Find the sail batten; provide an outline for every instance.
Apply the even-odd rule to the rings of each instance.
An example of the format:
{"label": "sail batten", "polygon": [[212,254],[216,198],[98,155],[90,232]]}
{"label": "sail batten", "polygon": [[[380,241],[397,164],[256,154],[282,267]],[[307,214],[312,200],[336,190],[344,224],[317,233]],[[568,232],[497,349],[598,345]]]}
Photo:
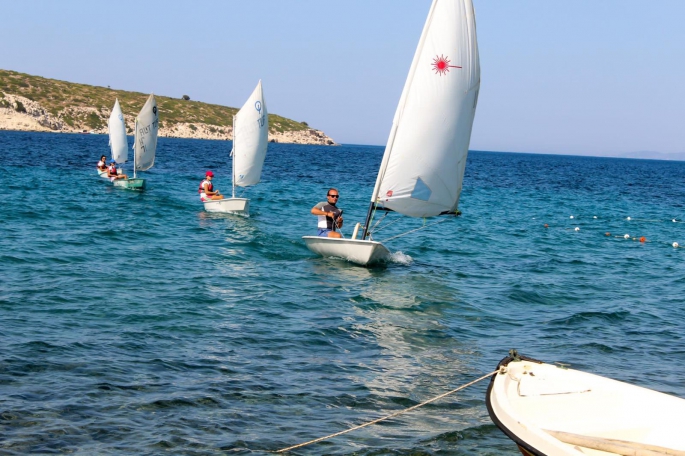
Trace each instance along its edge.
{"label": "sail batten", "polygon": [[234,185],[244,187],[260,183],[262,170],[268,146],[268,114],[266,104],[264,100],[262,85],[260,80],[253,92],[234,118],[233,147],[232,153],[233,159],[233,173]]}
{"label": "sail batten", "polygon": [[480,82],[480,71],[475,26],[475,16],[471,0],[434,0],[427,19],[399,102],[371,201],[376,204],[412,217],[426,217],[456,210],[458,205]]}
{"label": "sail batten", "polygon": [[140,171],[144,171],[153,167],[155,159],[159,123],[158,120],[158,111],[156,101],[153,94],[151,94],[136,119],[135,136],[134,140],[135,170]]}
{"label": "sail batten", "polygon": [[128,159],[128,144],[126,134],[126,128],[123,113],[117,98],[115,104],[111,112],[108,123],[109,143],[111,151],[111,158],[119,164],[125,163]]}

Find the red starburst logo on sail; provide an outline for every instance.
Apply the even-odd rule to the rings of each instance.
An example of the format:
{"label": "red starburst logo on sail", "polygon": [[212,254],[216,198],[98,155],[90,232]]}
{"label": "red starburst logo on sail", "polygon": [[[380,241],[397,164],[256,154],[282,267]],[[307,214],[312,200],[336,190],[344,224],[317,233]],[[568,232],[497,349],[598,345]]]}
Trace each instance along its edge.
{"label": "red starburst logo on sail", "polygon": [[433,60],[432,66],[434,71],[438,74],[442,75],[448,72],[450,68],[462,68],[461,66],[449,65],[451,61],[445,56],[441,55],[440,57],[436,56]]}

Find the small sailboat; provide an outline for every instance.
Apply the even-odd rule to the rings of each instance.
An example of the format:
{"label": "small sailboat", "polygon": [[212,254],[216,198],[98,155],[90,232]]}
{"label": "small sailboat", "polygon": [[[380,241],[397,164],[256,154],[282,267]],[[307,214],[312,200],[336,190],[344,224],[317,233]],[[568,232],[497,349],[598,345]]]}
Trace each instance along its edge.
{"label": "small sailboat", "polygon": [[[113,107],[108,121],[109,143],[111,153],[111,157],[116,163],[120,165],[124,163],[128,160],[128,145],[126,133],[126,128],[123,113],[117,98]],[[108,178],[108,172],[98,170],[101,177]]]}
{"label": "small sailboat", "polygon": [[595,375],[546,363],[521,356],[513,350],[498,365],[499,372],[494,374],[487,391],[486,403],[489,414],[494,423],[517,444],[524,455],[603,455],[610,454],[646,456],[667,455],[685,456],[685,435],[682,430],[685,419],[685,399]]}
{"label": "small sailboat", "polygon": [[137,177],[137,171],[145,171],[153,167],[156,153],[158,128],[158,111],[156,101],[153,94],[151,94],[137,117],[135,123],[134,150],[134,174],[133,178],[123,179],[118,179],[113,182],[113,186],[131,189],[137,189],[141,190],[145,188],[145,179]]}
{"label": "small sailboat", "polygon": [[212,212],[233,213],[249,217],[249,199],[235,196],[236,186],[245,187],[254,185],[260,182],[262,170],[268,146],[268,114],[264,98],[261,79],[247,101],[233,118],[233,147],[231,152],[232,160],[232,194],[231,198],[203,201],[205,210]]}
{"label": "small sailboat", "polygon": [[[319,255],[340,257],[363,266],[388,257],[390,251],[380,242],[372,240],[373,231],[371,224],[375,212],[392,211],[411,217],[429,217],[441,215],[458,215],[457,211],[480,84],[480,71],[474,11],[471,0],[433,0],[397,109],[371,199],[364,226],[356,225],[352,239],[303,236],[308,248]],[[361,239],[355,239],[361,229]]]}

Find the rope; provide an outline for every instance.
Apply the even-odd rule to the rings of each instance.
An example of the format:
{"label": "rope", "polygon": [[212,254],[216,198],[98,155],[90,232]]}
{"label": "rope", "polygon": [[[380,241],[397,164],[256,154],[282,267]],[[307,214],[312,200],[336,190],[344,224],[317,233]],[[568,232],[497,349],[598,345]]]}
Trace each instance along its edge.
{"label": "rope", "polygon": [[425,225],[416,229],[385,239],[380,242],[386,242],[393,239],[401,237],[414,232],[418,231],[443,222],[447,220],[449,220],[449,218],[445,218],[443,219],[438,221],[434,223],[427,225]]}
{"label": "rope", "polygon": [[408,412],[433,402],[446,396],[452,394],[492,376],[500,371],[498,369],[479,378],[450,391],[444,393],[417,405],[399,411],[386,416],[340,432],[299,444],[278,450],[276,453],[281,453],[325,440],[357,430],[400,415]]}
{"label": "rope", "polygon": [[[383,216],[383,217],[380,218],[371,229],[370,232],[375,232],[377,227],[388,214],[388,212],[385,212]],[[374,208],[374,214],[372,215],[375,215],[375,210]]]}
{"label": "rope", "polygon": [[[379,228],[374,227],[374,233],[377,233],[391,225],[398,222],[399,221],[404,220],[400,217]],[[377,222],[380,223],[380,222],[381,221]],[[387,216],[387,213],[386,214]]]}

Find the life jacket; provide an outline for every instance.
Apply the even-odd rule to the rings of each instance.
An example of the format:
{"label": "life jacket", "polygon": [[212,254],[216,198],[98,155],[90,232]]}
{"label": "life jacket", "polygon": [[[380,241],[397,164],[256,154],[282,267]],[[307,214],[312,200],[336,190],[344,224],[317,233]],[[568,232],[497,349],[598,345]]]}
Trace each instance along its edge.
{"label": "life jacket", "polygon": [[115,165],[111,165],[108,169],[108,173],[110,174],[117,175],[117,170]]}
{"label": "life jacket", "polygon": [[207,183],[209,184],[207,190],[207,191],[212,192],[213,190],[213,186],[211,182],[209,180],[205,179],[200,184],[198,191],[198,193],[205,193],[204,184]]}

